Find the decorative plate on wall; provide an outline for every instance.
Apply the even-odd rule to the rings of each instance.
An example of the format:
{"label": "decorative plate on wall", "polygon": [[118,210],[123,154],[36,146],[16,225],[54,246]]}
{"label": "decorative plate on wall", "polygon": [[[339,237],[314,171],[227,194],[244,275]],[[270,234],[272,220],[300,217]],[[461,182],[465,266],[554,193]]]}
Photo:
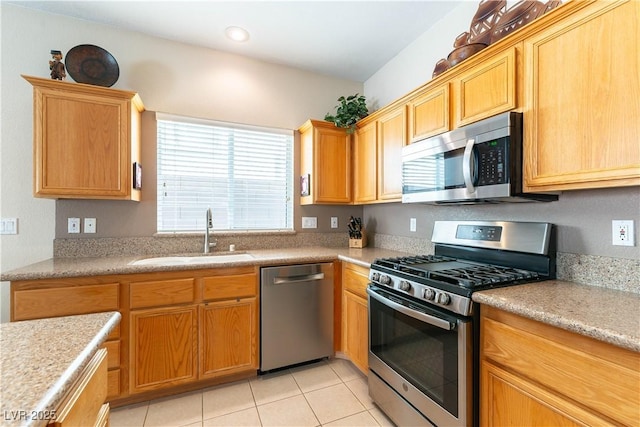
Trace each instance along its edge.
{"label": "decorative plate on wall", "polygon": [[76,82],[109,87],[116,83],[119,77],[119,66],[115,59],[109,52],[98,46],[88,44],[84,44],[73,47],[67,54],[65,60],[65,65],[68,73]]}

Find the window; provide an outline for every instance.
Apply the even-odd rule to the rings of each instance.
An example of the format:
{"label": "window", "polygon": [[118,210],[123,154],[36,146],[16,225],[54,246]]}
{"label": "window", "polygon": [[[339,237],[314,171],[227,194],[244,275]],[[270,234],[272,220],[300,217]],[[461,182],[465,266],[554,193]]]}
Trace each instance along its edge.
{"label": "window", "polygon": [[157,181],[158,185],[157,208],[157,232],[178,232],[205,231],[206,208],[212,209],[214,230],[242,231],[259,230],[293,230],[293,131],[263,128],[216,122],[157,113]]}

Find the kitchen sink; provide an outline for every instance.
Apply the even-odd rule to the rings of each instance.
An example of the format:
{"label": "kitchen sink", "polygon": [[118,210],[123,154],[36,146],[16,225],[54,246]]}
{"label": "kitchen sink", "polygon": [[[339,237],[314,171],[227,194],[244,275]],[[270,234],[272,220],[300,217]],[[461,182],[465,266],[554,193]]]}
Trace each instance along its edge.
{"label": "kitchen sink", "polygon": [[245,253],[240,254],[227,254],[213,255],[191,256],[171,256],[147,258],[130,262],[129,265],[162,266],[188,265],[207,264],[218,264],[231,262],[246,261],[254,259],[252,255]]}

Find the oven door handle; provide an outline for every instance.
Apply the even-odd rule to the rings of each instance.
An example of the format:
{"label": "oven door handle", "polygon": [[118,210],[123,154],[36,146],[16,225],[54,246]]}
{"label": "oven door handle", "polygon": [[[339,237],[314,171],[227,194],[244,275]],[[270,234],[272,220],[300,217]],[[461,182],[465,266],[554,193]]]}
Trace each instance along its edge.
{"label": "oven door handle", "polygon": [[446,330],[452,330],[455,328],[455,324],[440,318],[424,313],[419,312],[406,307],[403,305],[392,301],[380,295],[373,290],[367,288],[368,295],[386,306],[411,317],[418,320],[423,321],[439,328]]}

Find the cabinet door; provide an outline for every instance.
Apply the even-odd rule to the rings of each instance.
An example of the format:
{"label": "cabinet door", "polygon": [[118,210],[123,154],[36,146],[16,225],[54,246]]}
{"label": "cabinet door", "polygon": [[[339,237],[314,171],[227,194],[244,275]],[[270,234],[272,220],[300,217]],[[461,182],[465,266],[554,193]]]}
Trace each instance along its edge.
{"label": "cabinet door", "polygon": [[494,58],[490,58],[461,75],[455,82],[455,110],[454,129],[517,107],[516,98],[516,52],[514,47],[499,54]]}
{"label": "cabinet door", "polygon": [[139,116],[144,107],[135,93],[105,88],[34,78],[24,76],[34,87],[34,194],[38,197],[130,199],[139,200],[139,191],[132,188],[133,162],[139,160]]}
{"label": "cabinet door", "polygon": [[378,121],[378,151],[377,200],[387,202],[400,201],[402,196],[402,149],[406,144],[406,108],[403,106],[382,117]]}
{"label": "cabinet door", "polygon": [[611,425],[606,420],[595,416],[571,402],[540,387],[536,384],[513,375],[488,362],[482,361],[481,378],[482,389],[480,395],[481,419],[481,425],[490,426],[513,426],[524,427],[547,426],[580,426]]}
{"label": "cabinet door", "polygon": [[409,118],[409,139],[411,143],[442,133],[446,132],[450,130],[450,93],[449,84],[447,83],[439,87],[434,88],[418,96],[410,102],[408,106]]}
{"label": "cabinet door", "polygon": [[354,183],[354,203],[359,204],[372,202],[376,201],[377,195],[377,121],[372,121],[363,127],[358,129],[354,138],[353,153]]}
{"label": "cabinet door", "polygon": [[237,371],[254,370],[258,368],[257,346],[258,322],[256,297],[236,300],[217,302],[206,304],[200,307],[201,359],[200,378],[233,373]]}
{"label": "cabinet door", "polygon": [[344,352],[350,359],[363,373],[368,374],[368,311],[367,300],[356,295],[346,290],[343,295],[343,320],[344,330],[343,334],[344,344]]}
{"label": "cabinet door", "polygon": [[197,379],[197,357],[198,337],[197,306],[187,306],[186,307],[164,308],[149,310],[131,311],[131,317],[130,380],[132,393],[170,387]]}
{"label": "cabinet door", "polygon": [[564,25],[553,26],[524,41],[527,110],[524,117],[525,190],[533,191],[578,189],[619,186],[640,185],[640,101],[640,1],[620,1],[616,2],[596,2],[575,13]]}

